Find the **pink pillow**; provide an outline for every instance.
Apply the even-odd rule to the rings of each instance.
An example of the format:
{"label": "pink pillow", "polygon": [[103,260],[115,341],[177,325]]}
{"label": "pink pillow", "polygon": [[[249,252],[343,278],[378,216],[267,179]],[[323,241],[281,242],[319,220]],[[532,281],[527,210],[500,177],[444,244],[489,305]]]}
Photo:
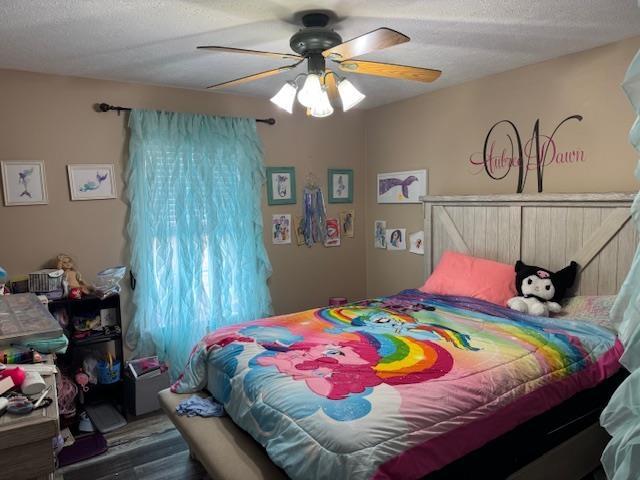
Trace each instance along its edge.
{"label": "pink pillow", "polygon": [[486,259],[474,257],[451,251],[445,251],[435,269],[420,290],[426,293],[465,296],[481,299],[499,305],[505,306],[508,299],[516,296],[514,266]]}

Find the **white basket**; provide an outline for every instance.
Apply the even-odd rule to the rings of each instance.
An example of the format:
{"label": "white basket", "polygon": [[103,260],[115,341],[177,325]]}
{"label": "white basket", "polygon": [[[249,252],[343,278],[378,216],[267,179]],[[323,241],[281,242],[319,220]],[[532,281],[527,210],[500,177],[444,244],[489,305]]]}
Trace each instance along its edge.
{"label": "white basket", "polygon": [[29,291],[36,293],[47,293],[53,291],[62,289],[62,280],[64,272],[63,270],[51,269],[42,269],[28,274]]}

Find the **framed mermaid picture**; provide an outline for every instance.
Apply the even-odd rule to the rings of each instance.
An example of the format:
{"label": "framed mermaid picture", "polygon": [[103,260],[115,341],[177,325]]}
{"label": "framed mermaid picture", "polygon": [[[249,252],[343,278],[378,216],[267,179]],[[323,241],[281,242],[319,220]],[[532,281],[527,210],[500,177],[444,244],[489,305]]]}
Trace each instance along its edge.
{"label": "framed mermaid picture", "polygon": [[71,200],[86,200],[113,199],[117,198],[117,191],[113,164],[77,164],[73,165],[67,165]]}
{"label": "framed mermaid picture", "polygon": [[410,171],[383,173],[377,175],[377,203],[420,203],[420,197],[427,194],[427,187],[428,181],[427,170]]}
{"label": "framed mermaid picture", "polygon": [[266,167],[267,196],[268,204],[271,205],[292,204],[296,204],[296,192],[295,167]]}
{"label": "framed mermaid picture", "polygon": [[349,169],[328,169],[328,199],[329,203],[353,203],[353,170]]}
{"label": "framed mermaid picture", "polygon": [[48,200],[45,175],[44,161],[26,161],[4,161],[0,162],[5,206],[31,205],[48,204]]}

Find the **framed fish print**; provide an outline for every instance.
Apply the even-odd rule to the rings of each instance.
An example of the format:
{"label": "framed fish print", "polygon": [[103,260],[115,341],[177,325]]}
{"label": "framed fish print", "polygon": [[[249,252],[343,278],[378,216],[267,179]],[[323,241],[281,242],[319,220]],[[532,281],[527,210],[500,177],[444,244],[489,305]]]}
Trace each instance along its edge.
{"label": "framed fish print", "polygon": [[427,194],[427,187],[428,179],[426,170],[418,170],[414,171],[407,171],[377,174],[377,203],[420,203],[420,197]]}
{"label": "framed fish print", "polygon": [[353,170],[349,169],[328,169],[328,190],[329,194],[328,201],[330,203],[353,203]]}
{"label": "framed fish print", "polygon": [[269,205],[296,204],[296,192],[295,167],[266,167],[267,185],[267,199]]}
{"label": "framed fish print", "polygon": [[40,161],[0,161],[5,206],[31,205],[48,204],[44,162]]}
{"label": "framed fish print", "polygon": [[67,165],[71,200],[87,200],[110,199],[117,198],[117,191],[113,164],[77,164],[73,165]]}

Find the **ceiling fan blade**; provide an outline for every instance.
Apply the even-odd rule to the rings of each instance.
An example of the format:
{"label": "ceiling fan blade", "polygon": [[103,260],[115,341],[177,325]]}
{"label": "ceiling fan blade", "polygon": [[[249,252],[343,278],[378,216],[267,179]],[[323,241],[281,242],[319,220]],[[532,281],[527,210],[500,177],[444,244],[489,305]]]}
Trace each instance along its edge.
{"label": "ceiling fan blade", "polygon": [[350,60],[339,63],[339,68],[343,71],[347,72],[385,77],[423,82],[427,83],[432,82],[438,78],[442,72],[438,70],[391,64],[365,61]]}
{"label": "ceiling fan blade", "polygon": [[335,74],[329,70],[327,70],[323,78],[324,86],[326,87],[329,98],[333,101],[339,99],[339,94],[337,88],[336,80],[335,78]]}
{"label": "ceiling fan blade", "polygon": [[250,75],[229,81],[217,84],[212,85],[205,87],[208,89],[224,88],[225,87],[233,86],[260,79],[279,74],[290,70],[294,68],[300,64],[304,59],[294,64],[273,69]]}
{"label": "ceiling fan blade", "polygon": [[323,56],[338,61],[346,60],[375,51],[390,47],[399,44],[407,42],[410,40],[406,35],[391,29],[383,27],[367,33],[336,46],[322,52]]}
{"label": "ceiling fan blade", "polygon": [[197,49],[211,51],[234,53],[247,54],[271,57],[272,58],[287,59],[300,60],[302,57],[294,54],[278,53],[243,49],[230,47],[214,46],[198,46]]}

